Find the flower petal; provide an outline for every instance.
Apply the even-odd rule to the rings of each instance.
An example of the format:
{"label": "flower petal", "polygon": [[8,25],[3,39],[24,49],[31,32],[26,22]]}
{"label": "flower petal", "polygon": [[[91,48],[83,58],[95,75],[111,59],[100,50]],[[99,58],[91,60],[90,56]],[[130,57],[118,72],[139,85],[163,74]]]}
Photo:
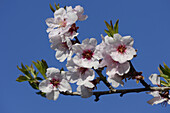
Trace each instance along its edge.
{"label": "flower petal", "polygon": [[86,87],[83,85],[77,87],[77,92],[80,93],[82,98],[88,98],[92,96],[93,94],[92,89],[90,89]]}
{"label": "flower petal", "polygon": [[149,79],[152,83],[154,85],[160,85],[160,76],[159,78],[157,74],[152,74],[149,78]]}
{"label": "flower petal", "polygon": [[47,68],[47,72],[46,73],[47,77],[51,77],[59,74],[60,72],[60,70],[53,67],[49,68]]}
{"label": "flower petal", "polygon": [[59,96],[60,92],[59,94],[59,91],[53,91],[49,93],[46,93],[46,98],[50,100],[57,100]]}
{"label": "flower petal", "polygon": [[63,79],[62,79],[59,86],[58,87],[59,91],[66,92],[67,91],[72,92],[72,89],[70,85],[67,80]]}
{"label": "flower petal", "polygon": [[134,41],[132,37],[130,36],[123,36],[125,37],[121,37],[123,38],[121,39],[124,44],[128,46],[133,46]]}
{"label": "flower petal", "polygon": [[40,81],[39,87],[39,91],[40,90],[45,93],[48,93],[52,91],[53,89],[53,85],[49,83],[51,82],[47,79],[45,81],[44,79],[41,83]]}

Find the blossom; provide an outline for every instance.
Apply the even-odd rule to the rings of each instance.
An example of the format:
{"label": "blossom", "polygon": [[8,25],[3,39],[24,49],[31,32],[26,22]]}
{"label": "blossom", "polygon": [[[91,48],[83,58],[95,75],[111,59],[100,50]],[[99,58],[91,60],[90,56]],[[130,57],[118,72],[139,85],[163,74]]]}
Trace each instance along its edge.
{"label": "blossom", "polygon": [[82,41],[82,44],[76,44],[72,46],[73,52],[77,54],[73,57],[73,59],[74,63],[80,66],[81,67],[90,68],[94,67],[96,70],[98,67],[99,63],[98,59],[99,60],[98,54],[95,53],[94,50],[95,52],[95,48],[97,44],[97,43],[96,39],[92,38],[90,39],[86,39]]}
{"label": "blossom", "polygon": [[118,63],[123,63],[127,62],[127,61],[132,59],[136,53],[135,49],[132,47],[134,42],[133,38],[130,36],[126,36],[122,37],[122,36],[118,34],[114,34],[114,36],[113,37],[109,37],[108,35],[104,37],[104,39],[102,43],[103,43],[105,44],[101,44],[99,47],[101,48],[100,46],[104,46],[102,47],[104,49],[100,51],[105,51],[107,53],[111,56],[113,60],[120,62]]}
{"label": "blossom", "polygon": [[151,84],[158,85],[159,87],[160,83],[160,77],[156,74],[152,74],[149,78],[149,80],[153,83]]}
{"label": "blossom", "polygon": [[108,46],[106,42],[105,41],[105,37],[102,36],[104,35],[101,35],[102,41],[99,45],[97,45],[95,50],[95,54],[98,54],[99,59],[101,59],[105,57],[103,55],[107,53],[106,51],[107,51],[106,47]]}
{"label": "blossom", "polygon": [[146,102],[152,105],[155,104],[164,103],[162,102],[170,104],[170,97],[169,92],[160,93],[159,91],[153,91],[151,92],[147,92],[147,94],[149,94],[155,97],[150,100]]}
{"label": "blossom", "polygon": [[123,87],[124,83],[122,80],[123,80],[123,77],[118,75],[119,74],[111,74],[113,75],[109,75],[108,79],[107,77],[108,82],[112,84],[113,87],[117,87],[121,84]]}
{"label": "blossom", "polygon": [[79,5],[77,6],[73,9],[72,6],[66,7],[67,11],[70,12],[75,12],[77,14],[78,18],[78,20],[83,21],[87,19],[89,17],[87,15],[83,15],[84,11],[84,8]]}
{"label": "blossom", "polygon": [[61,8],[57,10],[54,12],[54,18],[50,18],[46,19],[46,23],[49,28],[48,27],[47,32],[50,32],[56,28],[58,28],[62,30],[63,31],[68,31],[69,29],[68,25],[69,26],[70,26],[77,21],[78,18],[75,12],[68,12],[63,8]]}
{"label": "blossom", "polygon": [[72,47],[71,49],[72,45],[72,42],[68,39],[67,38],[64,42],[63,39],[63,37],[61,36],[54,36],[52,37],[51,35],[50,41],[52,44],[51,43],[51,48],[55,50],[56,52],[55,56],[57,57],[55,58],[61,62],[63,62],[67,57],[68,60],[72,58],[71,57],[73,54]]}
{"label": "blossom", "polygon": [[130,65],[129,62],[126,62],[121,64],[118,62],[113,60],[111,56],[108,54],[106,53],[103,55],[104,57],[99,66],[102,67],[107,66],[106,73],[107,75],[111,75],[115,74],[122,75],[128,73],[130,69]]}
{"label": "blossom", "polygon": [[58,29],[60,28],[52,30],[49,34],[49,38],[54,37],[62,37],[62,41],[64,41],[68,39],[72,39],[77,36],[78,36],[79,33],[77,33],[77,29],[80,27],[76,27],[76,24],[74,23],[70,26],[66,26],[64,30],[62,29]]}
{"label": "blossom", "polygon": [[[77,87],[77,91],[81,96],[83,98],[88,98],[92,96],[93,94],[92,90],[93,92],[93,88],[89,88],[84,85],[80,85]],[[89,83],[87,82],[86,82],[87,84]]]}
{"label": "blossom", "polygon": [[47,99],[52,100],[56,100],[58,97],[60,92],[67,92],[65,91],[71,92],[72,90],[70,84],[68,82],[65,77],[65,72],[63,71],[60,72],[60,70],[55,68],[48,68],[46,73],[47,77],[48,78],[44,80],[39,84],[39,88],[42,92],[46,93],[46,95]]}
{"label": "blossom", "polygon": [[87,68],[81,67],[75,64],[72,59],[68,61],[66,66],[69,71],[67,72],[66,76],[69,81],[71,82],[69,83],[73,83],[77,82],[77,85],[85,85],[87,87],[92,88],[94,86],[91,82],[87,82],[93,80],[95,76],[95,74],[93,70],[89,68]]}

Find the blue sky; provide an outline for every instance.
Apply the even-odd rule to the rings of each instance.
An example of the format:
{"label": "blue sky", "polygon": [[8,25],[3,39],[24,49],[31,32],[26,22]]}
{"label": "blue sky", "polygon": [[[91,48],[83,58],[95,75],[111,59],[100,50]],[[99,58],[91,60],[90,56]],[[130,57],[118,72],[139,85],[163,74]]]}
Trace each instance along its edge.
{"label": "blue sky", "polygon": [[[157,67],[164,62],[170,66],[170,53],[169,49],[170,37],[169,35],[170,17],[169,13],[170,9],[169,5],[170,1],[168,0],[0,0],[0,12],[1,16],[0,21],[0,35],[1,39],[0,44],[1,56],[0,54],[1,63],[0,68],[1,72],[0,93],[0,113],[48,113],[52,112],[73,113],[85,113],[89,112],[102,113],[104,112],[109,113],[115,112],[124,113],[165,113],[169,113],[170,107],[162,107],[161,105],[153,106],[146,103],[146,102],[153,97],[145,94],[146,93],[134,94],[127,94],[122,97],[116,95],[102,96],[99,102],[94,102],[94,97],[84,99],[77,97],[65,96],[61,95],[57,101],[51,101],[36,95],[34,90],[25,82],[21,83],[15,82],[16,78],[22,73],[15,67],[22,62],[25,64],[30,65],[32,60],[38,60],[45,59],[50,67],[56,67],[61,68],[67,62],[61,63],[56,60],[54,55],[55,53],[50,47],[46,31],[47,27],[45,23],[45,19],[54,16],[49,7],[49,3],[53,4],[54,2],[59,3],[63,6],[73,6],[80,5],[84,7],[85,13],[90,17],[85,21],[76,23],[80,28],[78,31],[80,40],[93,37],[97,39],[99,44],[101,41],[100,34],[106,35],[104,32],[105,27],[104,20],[108,21],[113,20],[114,23],[118,18],[120,21],[119,28],[119,33],[122,35],[130,35],[135,39],[134,47],[138,50],[137,57],[132,61],[137,70],[142,71],[147,82],[150,83],[148,79],[149,75],[153,73],[158,73]],[[142,87],[139,83],[137,86],[135,80],[131,80],[126,83],[125,84],[124,88],[138,87]],[[107,86],[101,85],[100,90],[107,90]]]}

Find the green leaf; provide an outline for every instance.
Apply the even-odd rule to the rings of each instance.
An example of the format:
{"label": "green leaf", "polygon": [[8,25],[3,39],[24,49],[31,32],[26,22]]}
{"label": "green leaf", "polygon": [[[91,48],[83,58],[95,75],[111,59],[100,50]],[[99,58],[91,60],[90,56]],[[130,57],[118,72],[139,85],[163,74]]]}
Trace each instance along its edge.
{"label": "green leaf", "polygon": [[27,78],[32,79],[31,72],[30,74],[29,70],[27,70],[24,66],[22,62],[21,65],[22,68],[21,69],[18,65],[17,67],[20,71],[24,73]]}
{"label": "green leaf", "polygon": [[22,75],[21,75],[15,80],[19,82],[29,81],[30,80],[26,77]]}
{"label": "green leaf", "polygon": [[48,67],[48,66],[45,60],[41,59],[43,60],[41,60],[45,69],[45,72],[46,70]]}
{"label": "green leaf", "polygon": [[108,30],[104,30],[106,34],[110,37],[113,37],[113,34],[112,36]]}
{"label": "green leaf", "polygon": [[33,67],[32,63],[30,68],[28,65],[26,65],[27,69],[33,76],[35,79],[37,76],[35,70]]}
{"label": "green leaf", "polygon": [[110,21],[110,25],[113,30],[113,24],[111,19]]}
{"label": "green leaf", "polygon": [[39,82],[34,81],[32,82],[30,81],[29,83],[32,87],[34,89],[39,90]]}
{"label": "green leaf", "polygon": [[44,80],[40,77],[35,78],[38,80]]}
{"label": "green leaf", "polygon": [[113,37],[114,35],[114,34],[118,33],[118,28],[119,18],[114,25],[114,28],[111,20],[110,22],[110,26],[108,22],[104,21],[106,25],[106,27],[109,29],[104,31],[109,35],[107,36]]}
{"label": "green leaf", "polygon": [[66,6],[64,6],[64,9],[66,9]]}
{"label": "green leaf", "polygon": [[170,73],[160,65],[159,66],[160,70],[164,73],[162,74],[170,75]]}
{"label": "green leaf", "polygon": [[112,26],[110,25],[105,21],[104,21],[106,25],[106,26],[111,34],[111,32],[114,32]]}
{"label": "green leaf", "polygon": [[165,78],[166,79],[170,79],[170,77],[167,75],[161,73],[160,76],[161,77]]}
{"label": "green leaf", "polygon": [[57,11],[60,7],[59,4],[57,6],[55,2],[55,7]]}
{"label": "green leaf", "polygon": [[115,24],[114,27],[115,34],[116,33],[118,33],[118,27],[119,19],[118,19]]}
{"label": "green leaf", "polygon": [[47,77],[46,76],[46,70],[48,67],[45,61],[42,60],[42,62],[37,60],[37,63],[33,61],[32,61],[35,66],[46,80]]}
{"label": "green leaf", "polygon": [[158,69],[161,75],[162,74],[163,74],[162,70],[158,67]]}
{"label": "green leaf", "polygon": [[161,80],[161,85],[168,87],[170,86],[169,84],[164,81]]}
{"label": "green leaf", "polygon": [[163,61],[164,67],[164,69],[169,73],[170,73],[170,69]]}
{"label": "green leaf", "polygon": [[51,6],[53,5],[49,4],[50,5],[50,9],[54,12],[55,12],[55,9]]}
{"label": "green leaf", "polygon": [[39,91],[40,92],[36,92],[36,94],[43,96],[41,97],[46,97],[46,93]]}

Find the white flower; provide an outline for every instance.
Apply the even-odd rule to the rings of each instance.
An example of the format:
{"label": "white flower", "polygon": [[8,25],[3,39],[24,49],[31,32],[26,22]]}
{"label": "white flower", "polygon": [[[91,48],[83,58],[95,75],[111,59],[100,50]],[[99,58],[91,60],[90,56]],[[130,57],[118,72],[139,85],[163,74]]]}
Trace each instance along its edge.
{"label": "white flower", "polygon": [[72,42],[68,39],[67,38],[64,42],[63,40],[63,37],[59,36],[51,36],[50,41],[52,44],[51,43],[51,48],[55,50],[56,52],[55,56],[57,57],[55,58],[61,62],[63,62],[67,57],[68,60],[72,58],[71,57],[73,54],[71,46],[72,48]]}
{"label": "white flower", "polygon": [[78,20],[82,21],[87,19],[89,17],[87,15],[83,15],[84,11],[84,8],[79,5],[77,6],[73,9],[72,6],[66,7],[68,12],[75,12],[77,15],[78,16]]}
{"label": "white flower", "polygon": [[71,92],[72,90],[70,85],[66,79],[65,78],[65,72],[63,71],[62,70],[60,74],[60,70],[55,68],[48,68],[46,73],[47,77],[48,78],[44,80],[39,84],[39,88],[42,92],[46,93],[46,95],[47,99],[52,100],[56,100],[58,97],[60,92],[64,92],[68,91]]}
{"label": "white flower", "polygon": [[79,65],[81,67],[90,68],[94,67],[96,70],[98,67],[99,63],[98,59],[99,60],[98,54],[96,54],[94,53],[96,45],[97,45],[97,43],[96,39],[92,38],[90,40],[88,39],[83,40],[82,44],[76,44],[72,46],[73,52],[76,53],[76,56],[74,56],[73,60],[75,64]]}
{"label": "white flower", "polygon": [[169,92],[166,92],[162,94],[161,95],[159,91],[153,91],[151,92],[147,92],[147,94],[150,94],[155,97],[150,100],[146,102],[150,104],[152,104],[150,105],[157,104],[165,102],[169,104],[170,104],[170,97]]}
{"label": "white flower", "polygon": [[160,85],[160,77],[156,74],[152,74],[149,78],[149,79],[152,83],[154,85]]}
{"label": "white flower", "polygon": [[95,86],[90,82],[87,81],[92,81],[94,79],[95,75],[94,71],[92,69],[88,68],[81,67],[75,64],[72,59],[69,61],[68,61],[66,66],[69,71],[67,72],[66,76],[68,80],[72,83],[78,82],[77,83],[77,85],[86,85],[84,86],[91,88]]}
{"label": "white flower", "polygon": [[75,12],[68,12],[63,8],[61,8],[57,10],[54,12],[54,18],[50,18],[46,19],[46,23],[49,28],[48,27],[47,32],[51,32],[53,29],[58,28],[62,29],[62,31],[68,31],[69,28],[66,27],[70,26],[77,21],[78,17]]}
{"label": "white flower", "polygon": [[105,37],[105,42],[107,45],[106,44],[107,48],[106,46],[106,52],[109,53],[113,60],[114,59],[116,61],[120,62],[118,63],[123,63],[127,62],[127,61],[132,59],[136,53],[135,49],[132,47],[134,42],[133,38],[130,36],[126,36],[122,37],[122,36],[118,34],[114,34],[114,37]]}
{"label": "white flower", "polygon": [[123,87],[124,83],[122,80],[123,80],[123,77],[118,75],[119,74],[112,74],[114,75],[109,75],[108,79],[107,77],[108,82],[112,84],[113,87],[118,87],[120,83]]}
{"label": "white flower", "polygon": [[49,38],[54,37],[62,37],[62,41],[64,41],[68,39],[72,39],[78,35],[80,33],[77,33],[77,29],[80,27],[76,27],[76,24],[75,23],[70,26],[66,26],[64,30],[59,28],[57,29],[53,29],[49,34]]}
{"label": "white flower", "polygon": [[64,33],[63,34],[65,38],[73,39],[75,37],[80,33],[77,33],[77,29],[80,27],[76,27],[76,26],[75,22],[74,24],[72,24],[68,31]]}
{"label": "white flower", "polygon": [[105,51],[107,51],[106,47],[109,45],[105,42],[105,37],[102,36],[104,35],[101,35],[102,41],[99,45],[97,45],[95,50],[95,54],[98,54],[98,57],[101,59],[105,57],[103,55],[108,52]]}
{"label": "white flower", "polygon": [[89,88],[84,85],[81,85],[77,87],[77,91],[81,96],[83,98],[88,98],[92,96],[93,95],[93,91],[92,93],[93,89],[91,88]]}
{"label": "white flower", "polygon": [[129,62],[126,62],[121,64],[118,62],[113,60],[111,56],[106,53],[102,56],[104,56],[104,58],[101,62],[99,66],[102,67],[107,66],[106,73],[108,75],[112,75],[116,74],[121,75],[128,73],[130,69],[130,65]]}

